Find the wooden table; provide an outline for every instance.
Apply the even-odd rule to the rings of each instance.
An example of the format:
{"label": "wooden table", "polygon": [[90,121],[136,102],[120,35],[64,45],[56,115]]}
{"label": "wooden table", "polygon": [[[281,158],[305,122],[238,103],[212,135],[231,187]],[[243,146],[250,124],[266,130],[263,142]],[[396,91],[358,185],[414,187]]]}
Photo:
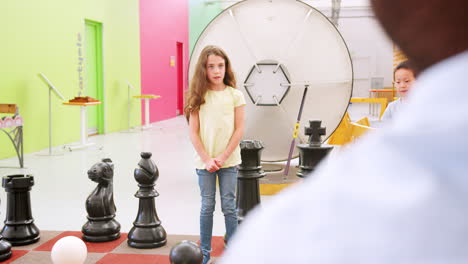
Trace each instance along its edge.
{"label": "wooden table", "polygon": [[[369,97],[372,98],[385,98],[387,99],[387,103],[394,101],[394,97],[396,96],[396,89],[395,89],[392,87],[388,88],[380,89],[370,89],[369,92]],[[369,105],[369,111],[372,115],[376,115],[376,111],[377,112],[375,107],[371,107],[371,105]],[[382,113],[380,113],[380,118],[382,115]]]}
{"label": "wooden table", "polygon": [[392,102],[394,97],[396,96],[396,89],[390,88],[386,88],[382,89],[370,89],[369,92],[370,98],[387,98],[388,100],[388,102]]}

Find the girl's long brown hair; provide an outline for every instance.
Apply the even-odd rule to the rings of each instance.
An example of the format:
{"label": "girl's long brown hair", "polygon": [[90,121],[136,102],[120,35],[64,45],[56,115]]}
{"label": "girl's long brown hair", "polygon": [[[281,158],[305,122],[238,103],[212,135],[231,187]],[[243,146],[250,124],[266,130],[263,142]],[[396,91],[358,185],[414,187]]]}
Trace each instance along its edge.
{"label": "girl's long brown hair", "polygon": [[186,94],[186,98],[184,110],[184,113],[188,121],[189,120],[190,114],[200,110],[200,106],[205,103],[204,97],[210,85],[209,81],[207,78],[206,66],[209,55],[215,55],[223,58],[225,62],[225,75],[223,80],[224,84],[231,87],[236,88],[236,80],[234,74],[232,70],[231,63],[228,57],[224,51],[220,48],[216,46],[210,45],[204,48],[201,53],[198,59],[193,77],[190,83],[190,87]]}

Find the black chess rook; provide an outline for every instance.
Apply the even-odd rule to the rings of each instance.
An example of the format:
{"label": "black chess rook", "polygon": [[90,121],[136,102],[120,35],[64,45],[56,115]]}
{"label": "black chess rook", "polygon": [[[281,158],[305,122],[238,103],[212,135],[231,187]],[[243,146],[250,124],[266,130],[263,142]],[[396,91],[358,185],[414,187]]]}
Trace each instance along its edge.
{"label": "black chess rook", "polygon": [[39,230],[35,225],[31,210],[30,190],[34,183],[34,177],[31,175],[11,175],[3,177],[2,182],[2,186],[4,187],[7,194],[7,204],[5,225],[1,232],[2,236],[14,246],[28,245],[37,242],[40,238],[40,234]]}
{"label": "black chess rook", "polygon": [[263,146],[261,142],[257,140],[243,140],[240,142],[241,154],[241,163],[239,166],[237,186],[237,200],[238,218],[239,224],[247,214],[247,213],[260,203],[259,179],[265,176],[265,172],[262,170],[261,163],[261,153]]}

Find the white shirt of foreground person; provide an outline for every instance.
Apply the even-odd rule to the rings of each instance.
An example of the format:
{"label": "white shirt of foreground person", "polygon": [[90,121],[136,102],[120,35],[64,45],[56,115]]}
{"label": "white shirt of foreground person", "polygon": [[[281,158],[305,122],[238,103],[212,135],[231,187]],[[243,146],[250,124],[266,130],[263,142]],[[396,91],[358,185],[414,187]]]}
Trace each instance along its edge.
{"label": "white shirt of foreground person", "polygon": [[266,203],[261,209],[253,211],[240,226],[219,264],[243,264],[248,263],[263,264],[300,264],[304,263],[323,264],[439,264],[468,263],[468,116],[468,87],[466,79],[468,72],[468,51],[434,65],[421,74],[405,108],[389,125],[361,140],[343,152],[329,160],[304,182],[285,191]]}

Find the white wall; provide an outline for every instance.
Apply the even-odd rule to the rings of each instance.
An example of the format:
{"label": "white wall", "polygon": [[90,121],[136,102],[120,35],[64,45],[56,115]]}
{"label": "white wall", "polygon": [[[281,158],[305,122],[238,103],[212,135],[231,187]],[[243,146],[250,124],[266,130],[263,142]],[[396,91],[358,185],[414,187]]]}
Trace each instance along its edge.
{"label": "white wall", "polygon": [[[391,41],[385,34],[373,13],[368,0],[342,0],[341,6],[340,17],[338,23],[338,28],[348,46],[352,58],[354,71],[354,78],[353,97],[369,97],[369,89],[374,88],[371,84],[372,78],[383,78],[383,87],[391,87],[393,78],[393,45]],[[329,17],[331,12],[331,0],[309,0],[304,2],[316,8]]]}
{"label": "white wall", "polygon": [[353,62],[354,72],[354,84],[353,97],[368,97],[368,91],[371,87],[371,78],[383,78],[383,87],[392,87],[393,57],[393,44],[384,33],[382,29],[371,12],[370,8],[350,8],[342,7],[338,28],[346,42],[350,51]]}

